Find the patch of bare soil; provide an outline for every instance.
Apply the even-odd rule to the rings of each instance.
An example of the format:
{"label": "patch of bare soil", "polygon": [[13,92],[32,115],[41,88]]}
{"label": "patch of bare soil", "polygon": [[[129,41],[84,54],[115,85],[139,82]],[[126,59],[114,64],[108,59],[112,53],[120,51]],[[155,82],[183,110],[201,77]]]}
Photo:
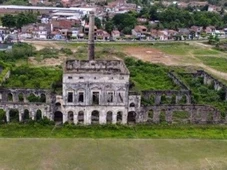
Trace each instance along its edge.
{"label": "patch of bare soil", "polygon": [[28,61],[29,61],[30,64],[37,66],[53,66],[51,67],[62,65],[63,61],[68,57],[65,56],[60,56],[57,58],[47,58],[40,61],[37,61],[35,57],[30,57]]}
{"label": "patch of bare soil", "polygon": [[61,49],[62,47],[58,45],[58,44],[53,41],[25,41],[28,43],[32,45],[37,49],[35,50],[40,50],[44,48],[50,48]]}
{"label": "patch of bare soil", "polygon": [[153,48],[147,47],[126,47],[124,50],[124,51],[127,55],[132,56],[139,59],[144,61],[148,61],[154,63],[161,63],[167,65],[177,65],[177,59],[173,56],[167,55],[161,51]]}

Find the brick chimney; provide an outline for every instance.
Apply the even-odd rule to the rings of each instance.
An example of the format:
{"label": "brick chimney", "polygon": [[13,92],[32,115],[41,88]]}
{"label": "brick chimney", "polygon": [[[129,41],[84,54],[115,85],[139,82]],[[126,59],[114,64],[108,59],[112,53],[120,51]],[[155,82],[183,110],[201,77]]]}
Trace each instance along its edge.
{"label": "brick chimney", "polygon": [[94,18],[94,11],[90,11],[89,22],[89,30],[88,45],[88,54],[89,60],[93,60],[95,59],[95,55],[94,48],[95,48],[94,43],[94,21],[95,23]]}

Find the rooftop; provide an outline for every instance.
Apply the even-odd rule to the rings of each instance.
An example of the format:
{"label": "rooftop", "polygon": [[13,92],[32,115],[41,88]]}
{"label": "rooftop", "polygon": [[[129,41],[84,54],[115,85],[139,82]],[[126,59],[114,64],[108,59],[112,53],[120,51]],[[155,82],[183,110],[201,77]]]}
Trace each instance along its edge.
{"label": "rooftop", "polygon": [[129,73],[129,72],[126,66],[123,61],[119,60],[68,60],[65,62],[64,69],[64,73],[91,73],[110,74],[119,74],[128,75]]}

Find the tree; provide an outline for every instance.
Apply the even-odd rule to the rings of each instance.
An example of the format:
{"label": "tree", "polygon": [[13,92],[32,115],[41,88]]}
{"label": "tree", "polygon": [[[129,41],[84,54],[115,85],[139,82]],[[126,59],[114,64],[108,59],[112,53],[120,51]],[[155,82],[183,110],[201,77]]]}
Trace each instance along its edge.
{"label": "tree", "polygon": [[118,29],[120,31],[121,31],[126,27],[131,28],[129,29],[133,29],[137,22],[136,17],[127,13],[123,14],[116,14],[112,19],[112,20],[114,24]]}
{"label": "tree", "polygon": [[101,20],[97,17],[95,17],[95,26],[99,29],[102,27],[101,22]]}
{"label": "tree", "polygon": [[113,29],[114,29],[114,25],[112,21],[107,21],[105,25],[105,29],[110,35]]}
{"label": "tree", "polygon": [[3,26],[5,27],[12,28],[16,26],[17,20],[16,22],[16,17],[12,16],[14,15],[9,14],[5,14],[2,18],[1,16],[1,21]]}

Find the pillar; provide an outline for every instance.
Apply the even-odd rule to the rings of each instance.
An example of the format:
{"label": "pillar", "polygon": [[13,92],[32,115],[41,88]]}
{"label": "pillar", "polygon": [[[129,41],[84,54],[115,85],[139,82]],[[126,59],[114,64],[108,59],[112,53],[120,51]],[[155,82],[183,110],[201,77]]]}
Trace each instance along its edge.
{"label": "pillar", "polygon": [[176,104],[178,104],[182,97],[181,95],[177,95],[176,98],[176,102],[175,100]]}
{"label": "pillar", "polygon": [[112,117],[112,124],[116,124],[117,122],[117,112],[113,112]]}
{"label": "pillar", "polygon": [[7,110],[6,113],[6,121],[9,122],[10,122],[10,117],[9,110]]}
{"label": "pillar", "polygon": [[186,95],[186,104],[191,104],[191,96],[190,95]]}
{"label": "pillar", "polygon": [[63,122],[61,123],[64,123],[68,121],[68,114],[62,114],[63,118]]}
{"label": "pillar", "polygon": [[91,123],[91,111],[86,111],[88,110],[84,111],[84,124],[86,125],[90,125]]}
{"label": "pillar", "polygon": [[32,120],[35,120],[35,112],[33,111],[31,111],[31,116]]}
{"label": "pillar", "polygon": [[155,98],[155,104],[158,105],[161,103],[161,96],[160,95],[156,95]]}
{"label": "pillar", "polygon": [[127,124],[127,122],[128,112],[126,111],[125,110],[122,114],[122,124]]}
{"label": "pillar", "polygon": [[153,122],[156,123],[160,123],[160,115],[161,111],[159,110],[154,110],[153,113]]}
{"label": "pillar", "polygon": [[23,112],[19,112],[19,122],[22,122],[23,120]]}
{"label": "pillar", "polygon": [[106,122],[107,112],[104,110],[103,110],[99,112],[99,124],[106,124]]}
{"label": "pillar", "polygon": [[74,113],[73,116],[73,118],[74,124],[78,124],[78,113]]}
{"label": "pillar", "polygon": [[165,119],[167,123],[172,123],[172,111],[170,110],[166,110]]}

